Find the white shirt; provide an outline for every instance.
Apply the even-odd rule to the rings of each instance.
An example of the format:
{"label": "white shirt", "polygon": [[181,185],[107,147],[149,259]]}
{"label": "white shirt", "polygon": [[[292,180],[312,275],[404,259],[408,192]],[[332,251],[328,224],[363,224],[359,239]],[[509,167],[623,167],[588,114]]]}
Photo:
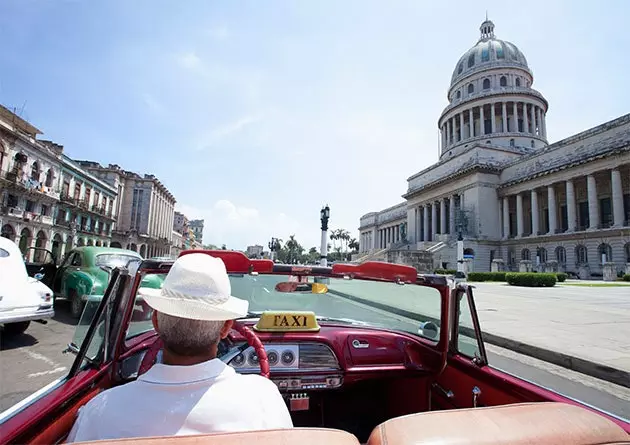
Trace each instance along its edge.
{"label": "white shirt", "polygon": [[189,435],[292,427],[292,421],[284,400],[273,382],[258,375],[241,375],[217,358],[206,362],[190,366],[176,366],[156,364],[135,381],[103,392],[91,400],[81,409],[67,440],[71,442],[137,437]]}

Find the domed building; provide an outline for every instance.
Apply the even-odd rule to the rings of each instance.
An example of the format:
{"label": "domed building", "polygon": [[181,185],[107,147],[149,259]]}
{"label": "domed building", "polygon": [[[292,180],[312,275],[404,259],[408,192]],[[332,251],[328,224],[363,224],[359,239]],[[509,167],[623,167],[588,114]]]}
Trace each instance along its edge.
{"label": "domed building", "polygon": [[355,261],[380,260],[413,264],[423,272],[436,268],[457,269],[457,239],[464,239],[464,266],[466,271],[510,270],[515,271],[565,271],[585,278],[596,277],[611,279],[622,273],[630,273],[630,113],[552,144],[547,142],[546,119],[548,103],[544,96],[533,88],[533,75],[524,55],[514,43],[496,38],[493,21],[485,20],[480,27],[480,39],[456,62],[447,96],[449,102],[437,121],[440,132],[440,156],[437,163],[409,177],[404,202],[383,210],[366,214],[360,220],[360,251]]}

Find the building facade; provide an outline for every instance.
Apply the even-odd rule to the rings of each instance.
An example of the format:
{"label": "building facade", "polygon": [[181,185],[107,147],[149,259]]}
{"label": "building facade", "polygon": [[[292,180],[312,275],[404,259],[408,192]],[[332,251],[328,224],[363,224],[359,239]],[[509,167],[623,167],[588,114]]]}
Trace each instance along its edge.
{"label": "building facade", "polygon": [[82,167],[114,188],[118,194],[116,230],[112,232],[111,247],[121,247],[136,251],[145,258],[169,256],[173,242],[173,227],[175,212],[174,208],[176,201],[174,197],[168,190],[155,176],[146,174],[142,176],[136,173],[124,170],[117,165],[111,164],[106,167],[91,161],[77,161]]}
{"label": "building facade", "polygon": [[552,144],[548,144],[546,122],[548,103],[542,94],[533,88],[533,76],[524,56],[514,44],[495,38],[493,22],[485,20],[480,27],[481,38],[456,64],[448,94],[449,103],[438,120],[441,137],[439,162],[408,178],[403,202],[394,207],[364,215],[360,221],[360,257],[364,259],[378,257],[388,250],[427,250],[433,253],[435,267],[457,268],[456,240],[460,237],[464,240],[467,270],[558,270],[576,273],[582,277],[604,276],[605,266],[619,273],[625,272],[630,262],[630,114],[616,119]]}
{"label": "building facade", "polygon": [[263,258],[264,248],[263,246],[259,245],[253,245],[251,246],[247,246],[246,253],[246,255],[250,258]]}
{"label": "building facade", "polygon": [[192,230],[195,237],[195,242],[196,240],[197,244],[202,245],[203,243],[203,238],[204,220],[202,219],[198,219],[196,220],[192,220],[189,222],[189,226],[191,230]]}
{"label": "building facade", "polygon": [[[65,240],[63,234],[59,235],[54,224],[60,196],[61,158],[61,151],[56,151],[35,138],[42,132],[7,108],[0,106],[0,220],[1,236],[11,239],[17,243],[24,254],[29,247],[54,248],[56,256],[61,255],[60,249]],[[28,251],[28,260],[33,261],[33,251]]]}

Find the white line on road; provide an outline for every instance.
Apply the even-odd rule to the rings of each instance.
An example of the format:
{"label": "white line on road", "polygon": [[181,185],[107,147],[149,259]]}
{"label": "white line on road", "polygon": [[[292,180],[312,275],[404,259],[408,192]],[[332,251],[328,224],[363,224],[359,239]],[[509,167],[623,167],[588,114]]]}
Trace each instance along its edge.
{"label": "white line on road", "polygon": [[30,374],[28,376],[29,378],[38,377],[46,375],[53,374],[65,371],[68,369],[65,367],[58,367],[56,368],[48,371],[44,371]]}
{"label": "white line on road", "polygon": [[56,363],[47,357],[41,354],[28,350],[24,351],[31,357],[35,359],[41,360],[51,366],[57,366]]}

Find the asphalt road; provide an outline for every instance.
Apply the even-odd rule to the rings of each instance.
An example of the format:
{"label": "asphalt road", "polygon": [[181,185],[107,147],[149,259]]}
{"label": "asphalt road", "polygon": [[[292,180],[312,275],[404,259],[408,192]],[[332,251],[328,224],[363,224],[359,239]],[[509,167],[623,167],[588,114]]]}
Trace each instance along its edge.
{"label": "asphalt road", "polygon": [[[46,325],[32,323],[24,335],[12,338],[2,337],[0,353],[0,413],[32,393],[68,372],[74,358],[73,354],[61,353],[73,337],[75,323],[69,316],[65,302],[59,301],[56,310],[57,316]],[[630,389],[592,378],[496,347],[486,345],[490,364],[502,370],[534,382],[625,418],[630,418]],[[296,305],[290,309],[313,310],[319,315],[340,317],[370,322],[375,324],[386,325],[414,332],[418,330],[418,321],[387,313],[371,306],[332,295],[305,295],[293,294],[281,305]],[[434,312],[433,304],[423,308],[424,312]],[[253,305],[252,310],[261,310],[263,301],[261,296],[259,308]],[[273,290],[272,281],[268,283]]]}

